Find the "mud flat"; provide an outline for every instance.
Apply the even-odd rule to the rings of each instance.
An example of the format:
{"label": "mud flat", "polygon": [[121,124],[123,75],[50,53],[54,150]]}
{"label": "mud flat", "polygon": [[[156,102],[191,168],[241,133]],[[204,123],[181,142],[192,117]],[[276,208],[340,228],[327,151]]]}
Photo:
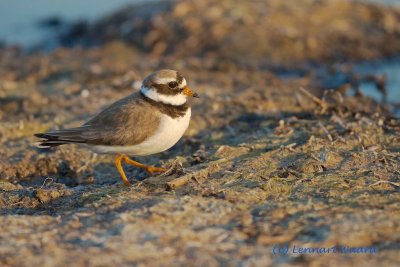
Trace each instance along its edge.
{"label": "mud flat", "polygon": [[[183,266],[268,266],[276,264],[297,265],[377,265],[394,266],[398,264],[400,234],[400,167],[400,122],[391,115],[391,107],[377,102],[359,93],[354,96],[343,94],[349,87],[323,93],[311,74],[298,78],[283,79],[276,70],[300,68],[308,71],[308,65],[324,65],[397,55],[400,51],[400,12],[394,8],[343,1],[296,1],[297,5],[275,1],[208,1],[165,2],[156,12],[147,5],[118,12],[59,38],[70,38],[72,47],[58,49],[53,52],[26,54],[16,47],[3,47],[0,52],[0,227],[0,261],[2,266],[63,265],[88,266],[120,265]],[[138,89],[141,79],[150,72],[165,67],[181,70],[202,98],[193,103],[193,118],[185,137],[170,151],[140,160],[146,163],[172,167],[166,175],[151,177],[136,168],[126,168],[133,185],[129,188],[123,187],[111,157],[93,154],[82,146],[66,146],[50,151],[35,148],[33,133],[56,127],[76,126],[112,102]],[[293,253],[274,255],[275,244],[302,247],[331,248],[335,246],[358,248],[376,248],[377,253],[350,254],[330,253],[323,255]],[[264,45],[253,46],[253,40]]]}

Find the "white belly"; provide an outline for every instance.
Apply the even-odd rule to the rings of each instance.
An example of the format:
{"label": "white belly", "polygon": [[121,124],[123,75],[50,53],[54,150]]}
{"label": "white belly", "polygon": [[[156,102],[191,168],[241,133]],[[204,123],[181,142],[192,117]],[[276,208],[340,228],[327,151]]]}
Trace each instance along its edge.
{"label": "white belly", "polygon": [[154,135],[150,137],[141,143],[136,145],[128,146],[95,146],[94,151],[98,153],[112,153],[125,154],[135,156],[144,156],[158,153],[166,150],[170,148],[177,143],[184,133],[188,127],[191,115],[191,109],[189,108],[184,116],[176,118],[172,118],[164,114],[161,117],[159,126],[157,130]]}

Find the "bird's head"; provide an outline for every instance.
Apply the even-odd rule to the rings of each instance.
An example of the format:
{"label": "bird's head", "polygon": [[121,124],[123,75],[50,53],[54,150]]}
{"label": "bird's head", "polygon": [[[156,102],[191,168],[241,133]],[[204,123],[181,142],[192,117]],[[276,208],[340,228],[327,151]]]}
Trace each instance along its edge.
{"label": "bird's head", "polygon": [[164,69],[155,72],[151,74],[145,78],[142,85],[140,89],[141,93],[146,97],[154,101],[176,106],[185,104],[188,97],[199,97],[197,93],[193,92],[187,85],[186,79],[178,72],[173,70]]}

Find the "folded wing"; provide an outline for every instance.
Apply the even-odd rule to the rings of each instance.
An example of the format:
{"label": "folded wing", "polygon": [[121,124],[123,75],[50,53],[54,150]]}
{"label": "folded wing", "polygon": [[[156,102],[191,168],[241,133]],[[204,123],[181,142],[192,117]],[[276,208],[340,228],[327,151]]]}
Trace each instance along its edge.
{"label": "folded wing", "polygon": [[133,94],[116,102],[104,110],[80,127],[65,129],[35,134],[36,137],[42,138],[38,145],[40,147],[52,147],[72,143],[81,143],[95,145],[104,145],[117,146],[122,145],[134,145],[143,141],[153,134],[157,129],[160,118],[160,114],[149,103],[145,101],[137,94]]}

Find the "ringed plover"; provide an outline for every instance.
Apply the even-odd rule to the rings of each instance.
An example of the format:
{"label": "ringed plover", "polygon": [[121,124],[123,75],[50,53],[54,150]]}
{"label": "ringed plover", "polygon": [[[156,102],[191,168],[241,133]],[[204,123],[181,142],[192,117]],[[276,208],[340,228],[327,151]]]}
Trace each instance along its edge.
{"label": "ringed plover", "polygon": [[96,153],[115,154],[115,164],[126,186],[130,185],[122,166],[122,162],[144,169],[151,174],[166,171],[166,169],[153,166],[148,166],[131,159],[127,156],[145,156],[155,154],[167,150],[177,143],[188,127],[191,115],[191,109],[187,101],[187,97],[199,97],[187,85],[186,79],[177,71],[165,69],[153,73],[145,78],[139,92],[130,95],[112,104],[80,127],[49,131],[45,133],[36,133],[35,136],[43,139],[37,144],[40,148],[45,148],[74,143],[90,145]]}

